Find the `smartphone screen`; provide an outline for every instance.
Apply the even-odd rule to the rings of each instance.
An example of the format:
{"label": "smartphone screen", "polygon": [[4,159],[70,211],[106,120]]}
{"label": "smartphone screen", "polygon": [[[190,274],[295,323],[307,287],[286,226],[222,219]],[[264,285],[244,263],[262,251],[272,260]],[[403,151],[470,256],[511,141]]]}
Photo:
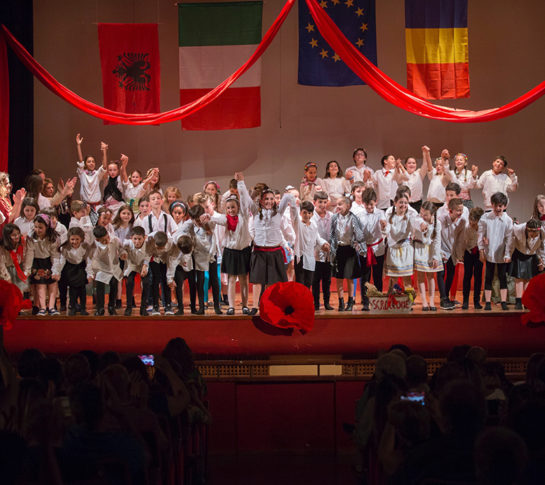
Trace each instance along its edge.
{"label": "smartphone screen", "polygon": [[138,355],[138,356],[145,365],[150,366],[154,366],[154,355],[152,354],[145,354],[141,355]]}
{"label": "smartphone screen", "polygon": [[423,407],[425,404],[425,392],[410,392],[405,395],[401,395],[401,400],[406,400],[415,402],[420,403]]}

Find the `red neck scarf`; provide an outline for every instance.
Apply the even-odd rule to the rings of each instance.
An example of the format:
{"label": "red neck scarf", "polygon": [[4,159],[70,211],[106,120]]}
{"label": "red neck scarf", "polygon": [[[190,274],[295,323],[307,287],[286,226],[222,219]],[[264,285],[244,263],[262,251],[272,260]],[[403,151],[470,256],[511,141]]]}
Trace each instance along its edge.
{"label": "red neck scarf", "polygon": [[10,255],[13,263],[16,270],[17,275],[20,280],[24,282],[27,278],[22,270],[20,265],[20,261],[22,261],[23,257],[24,240],[21,235],[21,242],[15,250],[10,251]]}
{"label": "red neck scarf", "polygon": [[539,219],[542,221],[545,221],[545,215],[541,215]]}
{"label": "red neck scarf", "polygon": [[227,229],[231,231],[235,231],[238,224],[238,216],[239,215],[235,216],[226,215],[227,221]]}

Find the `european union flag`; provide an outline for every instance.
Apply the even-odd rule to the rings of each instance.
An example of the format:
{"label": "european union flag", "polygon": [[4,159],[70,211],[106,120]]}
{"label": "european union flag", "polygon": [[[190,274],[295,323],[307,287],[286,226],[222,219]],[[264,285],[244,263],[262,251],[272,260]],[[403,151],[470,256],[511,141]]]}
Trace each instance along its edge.
{"label": "european union flag", "polygon": [[[339,86],[360,85],[365,83],[357,75],[353,73],[325,41],[320,34],[308,10],[305,0],[299,0],[299,56],[298,83],[303,85],[322,86]],[[373,64],[377,65],[376,42],[375,0],[320,0],[320,5],[337,25],[343,33]]]}

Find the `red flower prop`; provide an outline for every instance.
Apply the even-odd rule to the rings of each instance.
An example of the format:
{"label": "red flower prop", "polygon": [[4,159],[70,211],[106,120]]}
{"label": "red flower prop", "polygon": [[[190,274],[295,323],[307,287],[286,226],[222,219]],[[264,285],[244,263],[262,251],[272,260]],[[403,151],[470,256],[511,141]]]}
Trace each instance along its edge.
{"label": "red flower prop", "polygon": [[0,280],[0,326],[3,326],[6,331],[12,328],[13,323],[17,317],[21,309],[31,308],[32,304],[30,300],[24,300],[20,289],[15,285],[4,280]]}
{"label": "red flower prop", "polygon": [[522,323],[526,325],[530,322],[537,323],[545,322],[545,273],[541,273],[530,280],[526,290],[522,297],[522,302],[524,306],[528,308],[530,312],[522,315],[521,318]]}
{"label": "red flower prop", "polygon": [[279,282],[266,289],[261,298],[260,305],[260,316],[266,322],[274,326],[281,328],[294,328],[299,330],[304,333],[310,331],[314,325],[314,303],[312,294],[309,289],[300,283],[292,282]]}

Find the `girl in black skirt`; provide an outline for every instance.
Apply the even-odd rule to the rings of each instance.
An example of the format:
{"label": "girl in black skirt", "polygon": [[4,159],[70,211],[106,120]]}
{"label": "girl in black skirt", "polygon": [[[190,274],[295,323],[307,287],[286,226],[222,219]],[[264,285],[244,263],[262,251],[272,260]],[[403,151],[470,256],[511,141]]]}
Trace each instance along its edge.
{"label": "girl in black skirt", "polygon": [[530,279],[537,275],[539,271],[543,270],[545,263],[544,247],[545,235],[545,229],[543,229],[540,221],[532,218],[525,224],[515,224],[513,228],[513,236],[511,240],[511,246],[508,250],[508,255],[512,251],[510,275],[515,278],[516,300],[515,309],[522,309],[522,304],[521,299]]}
{"label": "girl in black skirt", "polygon": [[68,230],[67,237],[67,241],[60,246],[61,259],[60,257],[61,279],[69,288],[69,310],[68,315],[74,316],[78,312],[82,315],[90,315],[86,310],[86,286],[90,272],[90,247],[84,242],[85,234],[81,228],[77,227],[73,227]]}

